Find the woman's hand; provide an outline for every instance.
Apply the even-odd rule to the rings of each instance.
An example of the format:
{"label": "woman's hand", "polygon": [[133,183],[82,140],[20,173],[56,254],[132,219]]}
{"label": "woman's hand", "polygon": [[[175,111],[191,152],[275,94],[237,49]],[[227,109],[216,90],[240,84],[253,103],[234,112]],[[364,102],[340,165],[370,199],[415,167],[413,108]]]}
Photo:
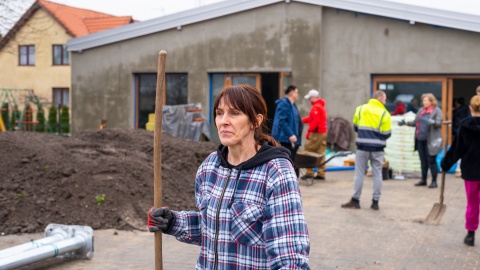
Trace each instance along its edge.
{"label": "woman's hand", "polygon": [[174,222],[175,217],[171,210],[167,208],[163,207],[159,208],[156,209],[152,208],[151,208],[148,213],[148,227],[150,232],[155,232],[159,230],[167,231],[170,229]]}

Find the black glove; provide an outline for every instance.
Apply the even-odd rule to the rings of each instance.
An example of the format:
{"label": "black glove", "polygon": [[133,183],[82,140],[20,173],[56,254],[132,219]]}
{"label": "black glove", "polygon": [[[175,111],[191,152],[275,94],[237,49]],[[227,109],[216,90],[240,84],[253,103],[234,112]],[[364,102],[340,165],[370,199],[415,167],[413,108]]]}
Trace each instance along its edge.
{"label": "black glove", "polygon": [[159,208],[156,209],[152,208],[151,208],[148,213],[148,227],[150,232],[155,232],[161,229],[163,231],[167,231],[173,226],[175,219],[175,217],[171,210],[167,208],[163,207]]}
{"label": "black glove", "polygon": [[445,164],[445,159],[444,157],[441,161],[441,165],[442,171],[447,172],[451,169],[449,168],[447,168]]}
{"label": "black glove", "polygon": [[398,122],[398,126],[402,126],[406,125],[406,122],[403,120],[402,120]]}

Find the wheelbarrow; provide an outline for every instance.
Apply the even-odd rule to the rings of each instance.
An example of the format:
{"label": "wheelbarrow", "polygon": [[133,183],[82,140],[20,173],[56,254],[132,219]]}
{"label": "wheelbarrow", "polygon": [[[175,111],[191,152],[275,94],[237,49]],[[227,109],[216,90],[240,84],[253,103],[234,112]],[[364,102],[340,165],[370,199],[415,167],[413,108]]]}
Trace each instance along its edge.
{"label": "wheelbarrow", "polygon": [[[330,156],[329,158],[322,162],[323,158],[322,154],[302,150],[297,152],[295,157],[294,164],[295,168],[300,169],[304,168],[305,169],[309,168],[311,169],[315,168],[320,167],[327,163],[334,158],[338,157],[347,156],[353,153],[350,151],[340,151]],[[313,185],[314,178],[308,178],[304,181],[307,186]],[[300,173],[297,181],[301,182],[300,177]]]}

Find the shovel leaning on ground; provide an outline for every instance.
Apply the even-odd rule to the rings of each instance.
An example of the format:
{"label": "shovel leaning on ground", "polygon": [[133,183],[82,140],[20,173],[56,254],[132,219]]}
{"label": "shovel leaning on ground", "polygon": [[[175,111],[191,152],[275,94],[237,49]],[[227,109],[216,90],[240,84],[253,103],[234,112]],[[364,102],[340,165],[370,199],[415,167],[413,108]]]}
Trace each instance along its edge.
{"label": "shovel leaning on ground", "polygon": [[440,195],[440,202],[434,204],[432,209],[427,217],[425,221],[425,224],[432,225],[438,225],[446,210],[446,204],[443,203],[444,199],[444,192],[445,178],[446,172],[442,170],[441,192]]}
{"label": "shovel leaning on ground", "polygon": [[[440,201],[439,203],[435,203],[432,209],[427,217],[425,221],[425,224],[432,225],[438,225],[446,210],[446,204],[443,203],[444,199],[444,192],[445,182],[446,172],[442,170],[442,177],[440,193]],[[446,154],[449,135],[449,126],[453,122],[449,121],[443,121],[445,122],[441,123],[446,125],[446,139],[444,143],[444,157]]]}

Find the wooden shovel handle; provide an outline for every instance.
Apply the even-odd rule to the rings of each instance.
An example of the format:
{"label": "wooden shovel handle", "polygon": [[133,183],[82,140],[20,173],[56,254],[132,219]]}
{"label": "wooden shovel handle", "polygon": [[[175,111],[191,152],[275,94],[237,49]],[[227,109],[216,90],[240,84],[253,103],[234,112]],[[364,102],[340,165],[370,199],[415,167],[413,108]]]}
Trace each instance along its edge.
{"label": "wooden shovel handle", "polygon": [[[452,121],[444,121],[442,124],[446,125],[446,139],[443,145],[444,145],[443,150],[443,157],[445,158],[447,151],[447,147],[449,136],[449,128],[452,123]],[[445,182],[446,172],[442,170],[441,188],[440,197],[440,205],[443,205],[444,197]]]}
{"label": "wooden shovel handle", "polygon": [[[157,82],[156,89],[155,110],[154,133],[154,208],[158,208],[162,206],[162,143],[162,121],[163,99],[165,91],[165,67],[167,52],[163,50],[159,52],[158,65]],[[162,230],[155,232],[155,270],[163,270],[162,241]]]}

